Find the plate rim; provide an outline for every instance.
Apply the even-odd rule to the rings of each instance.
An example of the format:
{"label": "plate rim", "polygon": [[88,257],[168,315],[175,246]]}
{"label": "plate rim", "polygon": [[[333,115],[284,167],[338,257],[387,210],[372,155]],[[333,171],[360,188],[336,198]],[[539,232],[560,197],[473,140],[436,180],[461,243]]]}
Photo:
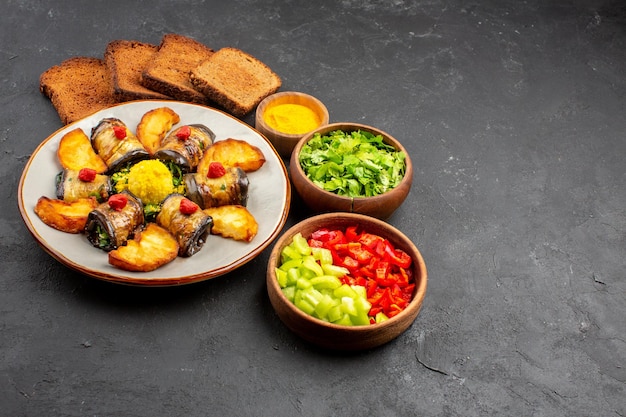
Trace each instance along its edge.
{"label": "plate rim", "polygon": [[[196,283],[219,277],[233,271],[251,261],[261,254],[280,234],[287,221],[291,206],[292,190],[288,172],[284,161],[271,142],[260,132],[250,125],[228,113],[216,108],[201,104],[171,100],[133,100],[113,105],[98,111],[81,119],[65,125],[56,130],[40,142],[32,152],[21,173],[17,191],[19,213],[28,231],[42,249],[58,262],[80,273],[103,281],[134,286],[152,287],[175,286]],[[135,104],[151,104],[154,108],[166,106],[173,103],[177,105],[190,106],[216,113],[231,119],[258,135],[269,147],[278,161],[280,170],[285,179],[285,205],[275,227],[263,241],[259,243],[251,250],[236,260],[207,271],[179,276],[157,277],[138,277],[128,276],[129,272],[119,269],[119,273],[108,273],[104,271],[95,270],[75,262],[65,256],[59,249],[48,244],[45,238],[41,236],[30,218],[26,205],[24,191],[24,185],[36,157],[42,149],[62,131],[67,130],[89,118],[96,118],[98,114],[109,112],[116,107],[131,106]]]}

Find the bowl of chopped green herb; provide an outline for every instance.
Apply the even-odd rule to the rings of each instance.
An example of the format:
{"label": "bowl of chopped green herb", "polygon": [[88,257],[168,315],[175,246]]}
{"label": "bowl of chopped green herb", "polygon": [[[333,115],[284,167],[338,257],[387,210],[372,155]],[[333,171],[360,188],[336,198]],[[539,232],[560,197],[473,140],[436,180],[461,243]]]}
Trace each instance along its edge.
{"label": "bowl of chopped green herb", "polygon": [[290,159],[290,174],[295,190],[309,208],[316,213],[341,212],[349,212],[367,215],[381,219],[388,219],[405,200],[411,188],[413,172],[412,163],[408,154],[400,142],[386,132],[370,126],[354,123],[333,123],[321,127],[304,136],[295,146]]}

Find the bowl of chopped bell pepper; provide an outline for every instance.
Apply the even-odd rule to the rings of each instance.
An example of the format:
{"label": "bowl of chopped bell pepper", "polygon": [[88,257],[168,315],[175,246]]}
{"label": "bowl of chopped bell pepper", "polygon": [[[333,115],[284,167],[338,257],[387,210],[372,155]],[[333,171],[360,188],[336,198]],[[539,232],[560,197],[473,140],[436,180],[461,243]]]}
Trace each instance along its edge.
{"label": "bowl of chopped bell pepper", "polygon": [[362,214],[337,212],[320,214],[302,221],[289,229],[276,241],[269,258],[266,277],[268,295],[276,314],[289,329],[305,340],[323,348],[342,351],[371,349],[389,342],[399,336],[413,324],[421,309],[427,286],[427,269],[421,253],[412,241],[396,228],[382,220]]}
{"label": "bowl of chopped bell pepper", "polygon": [[381,219],[388,219],[408,196],[412,183],[413,172],[412,161],[403,145],[396,138],[381,130],[371,126],[355,123],[332,123],[318,128],[304,136],[295,146],[291,155],[289,168],[291,180],[297,193],[308,207],[315,213],[340,212],[352,212],[367,215]]}

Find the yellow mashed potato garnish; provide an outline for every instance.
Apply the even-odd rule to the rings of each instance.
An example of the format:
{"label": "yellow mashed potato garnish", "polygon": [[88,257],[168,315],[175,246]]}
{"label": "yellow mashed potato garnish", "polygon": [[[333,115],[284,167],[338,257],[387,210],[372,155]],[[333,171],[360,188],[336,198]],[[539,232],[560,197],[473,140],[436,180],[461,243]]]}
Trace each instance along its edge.
{"label": "yellow mashed potato garnish", "polygon": [[131,167],[128,176],[127,189],[141,200],[145,204],[158,204],[164,200],[168,195],[174,192],[173,178],[171,173],[165,164],[158,160],[145,160],[139,162]]}

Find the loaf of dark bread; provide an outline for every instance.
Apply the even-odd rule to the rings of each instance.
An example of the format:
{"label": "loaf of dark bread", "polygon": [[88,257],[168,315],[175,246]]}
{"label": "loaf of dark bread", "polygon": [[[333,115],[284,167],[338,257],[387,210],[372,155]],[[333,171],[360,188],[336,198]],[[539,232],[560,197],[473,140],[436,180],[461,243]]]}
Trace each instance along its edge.
{"label": "loaf of dark bread", "polygon": [[208,100],[206,96],[194,88],[190,81],[190,72],[202,62],[207,59],[214,53],[212,49],[186,36],[175,34],[167,34],[163,36],[158,50],[151,62],[144,70],[142,74],[142,85],[147,88],[161,93],[181,101],[186,101],[206,104]]}
{"label": "loaf of dark bread", "polygon": [[190,80],[194,88],[232,114],[238,117],[244,116],[253,110],[264,98],[278,90],[282,83],[280,77],[261,61],[240,49],[229,47],[225,47],[214,53],[191,71]]}
{"label": "loaf of dark bread", "polygon": [[113,93],[116,100],[121,102],[126,101],[146,99],[172,99],[169,96],[147,88],[142,85],[142,72],[151,61],[158,51],[158,46],[153,44],[129,40],[114,40],[107,45],[105,50],[104,57],[105,63],[110,72],[111,81],[113,86]]}
{"label": "loaf of dark bread", "polygon": [[114,96],[109,74],[104,60],[96,58],[79,56],[67,59],[60,64],[52,67],[41,74],[39,85],[40,91],[50,99],[64,125],[79,120],[116,103]]}

